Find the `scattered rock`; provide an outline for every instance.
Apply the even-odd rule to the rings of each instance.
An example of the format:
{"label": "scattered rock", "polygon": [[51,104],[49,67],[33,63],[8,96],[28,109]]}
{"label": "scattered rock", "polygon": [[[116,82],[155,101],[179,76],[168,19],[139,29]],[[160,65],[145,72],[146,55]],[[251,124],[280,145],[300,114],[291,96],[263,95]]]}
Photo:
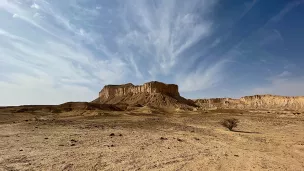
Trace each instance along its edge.
{"label": "scattered rock", "polygon": [[124,136],[121,134],[119,134],[119,136]]}
{"label": "scattered rock", "polygon": [[235,157],[239,157],[239,155],[234,155]]}
{"label": "scattered rock", "polygon": [[73,166],[73,164],[68,164],[62,169],[65,170],[72,170]]}
{"label": "scattered rock", "polygon": [[201,140],[199,138],[195,137],[193,138],[196,140]]}
{"label": "scattered rock", "polygon": [[182,142],[183,140],[179,138],[177,138],[177,141]]}
{"label": "scattered rock", "polygon": [[75,146],[77,144],[72,143],[74,144],[69,145],[71,146]]}
{"label": "scattered rock", "polygon": [[116,134],[112,133],[108,136],[116,136],[114,135]]}
{"label": "scattered rock", "polygon": [[23,149],[21,149],[18,151],[23,151]]}
{"label": "scattered rock", "polygon": [[69,140],[72,142],[75,142],[76,144],[77,140],[73,139]]}
{"label": "scattered rock", "polygon": [[58,146],[65,146],[63,144],[59,144]]}
{"label": "scattered rock", "polygon": [[47,140],[49,138],[47,137],[43,138]]}
{"label": "scattered rock", "polygon": [[113,143],[111,146],[112,147],[114,147]]}
{"label": "scattered rock", "polygon": [[164,140],[168,140],[168,138],[162,137],[159,139]]}

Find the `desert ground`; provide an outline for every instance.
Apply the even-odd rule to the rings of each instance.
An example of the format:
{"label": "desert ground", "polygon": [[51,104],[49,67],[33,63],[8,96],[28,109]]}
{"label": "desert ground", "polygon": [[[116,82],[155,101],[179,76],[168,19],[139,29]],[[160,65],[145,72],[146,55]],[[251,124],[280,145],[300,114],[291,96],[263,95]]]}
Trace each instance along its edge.
{"label": "desert ground", "polygon": [[[46,110],[29,111],[14,107],[2,107],[0,111],[0,170],[105,170],[183,170],[188,171],[195,170],[281,170],[304,171],[304,114],[290,111],[245,110],[165,111],[143,107],[130,111],[79,110],[74,110],[66,112],[50,112]],[[240,121],[238,126],[231,132],[219,123],[226,118],[236,118]]]}

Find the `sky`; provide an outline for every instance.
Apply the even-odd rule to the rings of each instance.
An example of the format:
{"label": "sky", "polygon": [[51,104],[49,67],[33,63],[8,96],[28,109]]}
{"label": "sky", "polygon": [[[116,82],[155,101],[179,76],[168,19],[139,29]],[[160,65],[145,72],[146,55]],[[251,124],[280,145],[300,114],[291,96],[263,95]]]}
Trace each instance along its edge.
{"label": "sky", "polygon": [[68,101],[90,101],[95,99],[104,85],[129,83],[140,84],[154,80],[169,83],[178,84],[181,95],[187,98],[229,97],[236,98],[252,94],[304,95],[304,0],[187,0],[36,0],[0,0],[0,105],[43,104],[59,104]]}

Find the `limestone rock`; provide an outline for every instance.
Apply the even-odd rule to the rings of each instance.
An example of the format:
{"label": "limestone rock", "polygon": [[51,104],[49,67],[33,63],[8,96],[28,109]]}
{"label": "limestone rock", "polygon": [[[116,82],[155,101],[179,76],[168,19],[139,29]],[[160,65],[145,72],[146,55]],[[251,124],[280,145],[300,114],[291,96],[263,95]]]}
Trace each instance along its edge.
{"label": "limestone rock", "polygon": [[144,83],[146,84],[136,86],[131,83],[120,85],[106,85],[99,93],[99,97],[104,100],[119,96],[142,93],[150,93],[148,94],[159,93],[169,95],[175,97],[176,97],[180,96],[178,90],[178,86],[174,84],[165,84],[161,82],[153,81],[152,82]]}
{"label": "limestone rock", "polygon": [[206,108],[213,107],[222,108],[249,109],[279,109],[300,110],[304,110],[304,96],[285,96],[271,95],[268,94],[264,95],[258,95],[241,97],[240,99],[225,98],[205,99],[199,99],[195,100],[195,104],[202,107]]}
{"label": "limestone rock", "polygon": [[99,93],[99,97],[92,102],[95,102],[105,104],[124,105],[131,106],[138,105],[143,106],[147,106],[159,108],[179,108],[187,110],[193,110],[194,107],[197,107],[192,100],[186,99],[180,96],[178,90],[178,86],[174,84],[166,84],[161,82],[153,81],[151,82],[145,83],[142,85],[134,85],[130,83],[121,85],[106,85]]}

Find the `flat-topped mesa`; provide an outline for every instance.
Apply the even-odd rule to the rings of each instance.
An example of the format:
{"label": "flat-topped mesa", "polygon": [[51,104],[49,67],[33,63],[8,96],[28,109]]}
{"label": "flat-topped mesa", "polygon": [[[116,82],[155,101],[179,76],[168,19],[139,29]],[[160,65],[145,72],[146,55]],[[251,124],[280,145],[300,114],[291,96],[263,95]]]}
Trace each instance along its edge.
{"label": "flat-topped mesa", "polygon": [[176,97],[180,96],[178,90],[178,86],[174,84],[167,84],[160,82],[155,81],[151,81],[151,82],[144,83],[143,85],[134,85],[131,83],[119,85],[106,85],[99,93],[100,100],[101,99],[107,99],[112,98],[118,96],[122,96],[131,94],[146,93],[152,94],[154,93],[158,93],[165,94],[171,96]]}

